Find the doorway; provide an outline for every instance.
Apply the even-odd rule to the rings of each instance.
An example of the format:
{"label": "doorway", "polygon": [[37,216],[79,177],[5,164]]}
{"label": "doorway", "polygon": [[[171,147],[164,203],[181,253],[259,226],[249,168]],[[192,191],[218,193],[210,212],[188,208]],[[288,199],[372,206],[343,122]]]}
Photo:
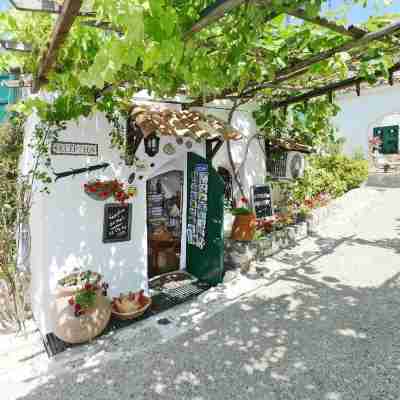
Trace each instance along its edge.
{"label": "doorway", "polygon": [[182,216],[184,172],[177,170],[173,170],[168,172],[161,174],[147,181],[147,221],[148,243],[148,277],[151,278],[162,274],[179,270],[181,261]]}

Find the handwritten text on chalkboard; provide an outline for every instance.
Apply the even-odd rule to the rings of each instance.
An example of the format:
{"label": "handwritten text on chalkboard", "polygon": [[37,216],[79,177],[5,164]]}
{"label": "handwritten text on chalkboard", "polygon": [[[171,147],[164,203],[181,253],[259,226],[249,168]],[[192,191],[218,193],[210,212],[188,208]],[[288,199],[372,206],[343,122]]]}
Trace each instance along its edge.
{"label": "handwritten text on chalkboard", "polygon": [[254,185],[252,188],[252,197],[254,210],[256,215],[257,219],[262,219],[273,216],[272,200],[271,197],[271,187],[268,185]]}
{"label": "handwritten text on chalkboard", "polygon": [[103,242],[115,242],[130,241],[131,237],[131,225],[132,215],[131,204],[118,204],[115,203],[111,204],[106,204],[104,211],[103,238]]}

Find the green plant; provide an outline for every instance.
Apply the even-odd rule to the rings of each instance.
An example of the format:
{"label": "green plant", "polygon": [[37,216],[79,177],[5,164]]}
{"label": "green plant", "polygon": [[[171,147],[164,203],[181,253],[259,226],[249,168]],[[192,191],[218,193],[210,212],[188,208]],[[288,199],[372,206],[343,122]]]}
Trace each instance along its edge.
{"label": "green plant", "polygon": [[108,284],[104,283],[104,282],[100,285],[99,281],[95,279],[95,283],[90,282],[93,275],[90,270],[84,273],[80,278],[83,283],[83,287],[77,291],[77,293],[68,300],[69,304],[74,308],[74,313],[77,318],[82,315],[95,305],[99,290],[103,290],[103,295],[107,295]]}
{"label": "green plant", "polygon": [[231,214],[235,216],[242,215],[249,215],[254,213],[254,212],[249,206],[249,202],[247,198],[243,197],[240,199],[239,206],[237,207],[235,207],[231,209]]}

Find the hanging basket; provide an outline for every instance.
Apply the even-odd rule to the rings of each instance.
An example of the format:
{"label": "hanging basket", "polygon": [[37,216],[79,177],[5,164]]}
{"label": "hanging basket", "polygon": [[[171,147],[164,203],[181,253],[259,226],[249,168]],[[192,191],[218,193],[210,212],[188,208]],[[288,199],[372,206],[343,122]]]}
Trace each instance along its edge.
{"label": "hanging basket", "polygon": [[94,200],[101,201],[106,200],[112,196],[118,183],[117,181],[106,181],[94,180],[96,181],[91,181],[84,185],[84,190],[87,195]]}

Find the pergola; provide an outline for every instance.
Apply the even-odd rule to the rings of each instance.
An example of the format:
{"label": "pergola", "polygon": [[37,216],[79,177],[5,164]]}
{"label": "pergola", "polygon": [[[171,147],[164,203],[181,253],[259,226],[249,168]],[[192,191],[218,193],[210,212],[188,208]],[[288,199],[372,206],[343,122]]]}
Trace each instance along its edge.
{"label": "pergola", "polygon": [[[292,8],[288,7],[284,13],[333,31],[350,38],[345,43],[298,61],[278,71],[274,79],[246,87],[240,94],[226,90],[223,94],[223,98],[250,98],[257,92],[267,88],[275,88],[280,84],[303,75],[315,64],[328,59],[339,53],[362,47],[372,42],[379,41],[399,46],[400,40],[394,35],[400,31],[400,20],[376,31],[372,32],[353,26],[346,27],[320,16],[310,17],[302,8]],[[32,11],[52,13],[58,14],[50,39],[49,44],[42,52],[37,74],[31,83],[33,92],[37,92],[46,81],[48,75],[55,63],[59,51],[76,19],[80,17],[91,17],[80,22],[95,29],[116,30],[109,23],[96,20],[96,12],[83,9],[83,0],[65,0],[62,5],[54,1],[44,0],[10,0],[13,6],[20,11]],[[269,0],[216,0],[212,5],[201,11],[200,17],[185,34],[185,37],[189,37],[218,21],[228,13],[242,4],[250,2],[262,7],[272,8],[268,19],[272,19],[280,14],[273,10],[273,2]],[[285,108],[289,105],[325,95],[332,97],[332,92],[355,86],[358,95],[360,95],[360,86],[366,78],[356,76],[304,91],[302,94],[288,97],[282,100],[271,102],[272,108]],[[10,41],[1,41],[0,43],[5,50],[28,52],[32,50],[29,43],[17,43]],[[393,85],[393,74],[400,69],[400,62],[391,66],[389,70],[389,83]],[[185,106],[199,106],[216,98],[210,97],[203,99],[197,99]],[[110,90],[109,86],[104,90]]]}

